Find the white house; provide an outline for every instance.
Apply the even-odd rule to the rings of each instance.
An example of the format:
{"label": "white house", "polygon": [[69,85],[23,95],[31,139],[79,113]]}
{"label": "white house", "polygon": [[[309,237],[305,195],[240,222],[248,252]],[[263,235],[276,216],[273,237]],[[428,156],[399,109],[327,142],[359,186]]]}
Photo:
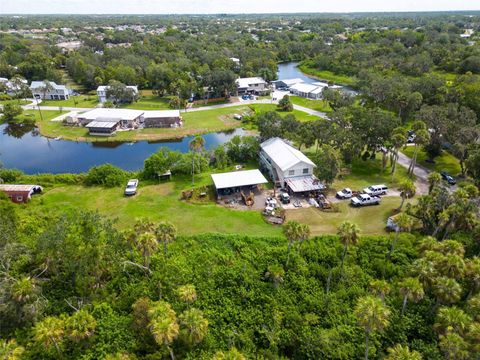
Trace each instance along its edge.
{"label": "white house", "polygon": [[[107,92],[109,88],[109,86],[107,85],[105,86],[99,86],[96,91],[100,103],[103,103],[107,101]],[[135,95],[138,95],[138,87],[136,86],[125,86],[129,89],[133,89],[132,90]]]}
{"label": "white house", "polygon": [[306,98],[316,100],[318,100],[322,98],[322,92],[324,88],[324,86],[320,86],[312,84],[301,83],[297,83],[290,87],[290,92],[295,95]]}
{"label": "white house", "polygon": [[237,69],[240,68],[241,64],[240,59],[234,57],[230,57],[232,58],[228,58],[235,64],[235,68]]}
{"label": "white house", "polygon": [[45,91],[45,81],[32,81],[31,86],[30,84],[30,89],[34,98],[38,99],[49,100],[65,100],[69,99],[71,91],[64,85],[58,85],[54,82],[49,82],[52,89],[48,91]]}
{"label": "white house", "polygon": [[300,151],[290,145],[280,138],[271,138],[262,143],[259,158],[259,162],[262,168],[270,175],[276,186],[283,188],[295,193],[313,191],[318,191],[325,188],[314,176],[313,171],[316,166],[311,160]]}
{"label": "white house", "polygon": [[240,78],[236,80],[237,87],[237,91],[239,95],[248,94],[252,94],[261,95],[265,94],[269,91],[267,82],[263,79],[259,77],[253,77],[249,78]]}
{"label": "white house", "polygon": [[80,125],[85,126],[92,122],[116,122],[119,128],[128,129],[137,128],[143,121],[143,116],[145,112],[141,110],[123,109],[114,109],[100,108],[96,108],[83,113],[77,115],[77,121]]}

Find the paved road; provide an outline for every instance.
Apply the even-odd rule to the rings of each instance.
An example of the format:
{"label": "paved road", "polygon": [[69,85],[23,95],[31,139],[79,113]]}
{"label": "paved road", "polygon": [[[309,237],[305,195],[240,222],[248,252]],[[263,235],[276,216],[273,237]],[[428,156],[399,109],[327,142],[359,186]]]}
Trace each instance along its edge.
{"label": "paved road", "polygon": [[[414,174],[416,177],[415,185],[417,190],[416,191],[417,195],[424,195],[428,194],[429,184],[428,177],[431,171],[426,168],[422,166],[417,164],[414,170]],[[399,152],[398,165],[408,169],[409,165],[410,165],[411,159],[403,153]]]}
{"label": "paved road", "polygon": [[[224,104],[214,105],[205,106],[197,108],[190,108],[186,110],[181,110],[181,112],[194,112],[226,108],[240,106],[244,105],[259,104],[278,104],[278,101],[274,101],[269,99],[263,99],[261,100],[250,100]],[[40,106],[40,110],[46,110],[59,111],[61,110],[70,112],[75,111],[79,112],[91,110],[93,108],[69,107],[45,106]],[[329,120],[326,113],[321,112],[307,108],[298,105],[294,105],[294,109],[315,116],[325,119]],[[34,100],[30,100],[33,101],[29,104],[21,106],[26,110],[34,110],[38,108],[36,103]]]}

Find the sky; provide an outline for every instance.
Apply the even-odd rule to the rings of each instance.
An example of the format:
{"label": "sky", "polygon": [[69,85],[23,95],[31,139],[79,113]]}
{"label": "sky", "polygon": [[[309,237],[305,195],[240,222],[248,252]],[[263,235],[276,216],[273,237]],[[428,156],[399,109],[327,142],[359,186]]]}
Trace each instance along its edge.
{"label": "sky", "polygon": [[461,10],[480,10],[480,0],[340,0],[0,0],[0,14],[178,14],[261,13],[328,12],[378,12],[401,11],[438,11]]}

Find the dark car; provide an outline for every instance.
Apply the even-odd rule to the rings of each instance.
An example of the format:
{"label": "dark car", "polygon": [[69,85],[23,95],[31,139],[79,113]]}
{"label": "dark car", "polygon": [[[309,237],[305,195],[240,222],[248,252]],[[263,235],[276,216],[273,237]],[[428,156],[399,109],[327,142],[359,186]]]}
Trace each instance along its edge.
{"label": "dark car", "polygon": [[439,173],[441,175],[443,180],[444,180],[450,185],[454,185],[456,184],[456,180],[450,175],[447,172],[443,171]]}

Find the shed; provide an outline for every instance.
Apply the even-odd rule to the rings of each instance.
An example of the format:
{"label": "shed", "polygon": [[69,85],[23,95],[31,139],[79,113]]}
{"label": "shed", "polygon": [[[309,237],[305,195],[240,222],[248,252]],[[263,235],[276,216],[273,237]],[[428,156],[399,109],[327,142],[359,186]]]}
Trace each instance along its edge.
{"label": "shed", "polygon": [[237,188],[250,187],[256,186],[262,184],[268,183],[268,181],[258,169],[250,170],[231,172],[216,174],[212,174],[211,176],[217,191],[222,190],[228,192],[233,189]]}
{"label": "shed", "polygon": [[0,191],[4,193],[15,203],[27,203],[33,194],[39,193],[42,191],[42,187],[38,185],[27,185],[5,184],[0,184]]}

